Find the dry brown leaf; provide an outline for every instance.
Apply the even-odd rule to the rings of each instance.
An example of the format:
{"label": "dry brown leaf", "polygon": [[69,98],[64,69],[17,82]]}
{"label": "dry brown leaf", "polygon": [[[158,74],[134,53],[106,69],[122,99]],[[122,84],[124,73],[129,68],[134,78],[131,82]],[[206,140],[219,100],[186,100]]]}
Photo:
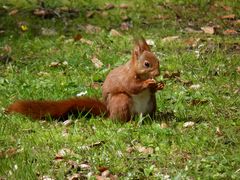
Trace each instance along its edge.
{"label": "dry brown leaf", "polygon": [[96,82],[94,82],[90,84],[90,87],[94,89],[100,89],[102,87],[102,83]]}
{"label": "dry brown leaf", "polygon": [[61,63],[59,62],[51,62],[49,66],[50,67],[57,67],[61,65]]}
{"label": "dry brown leaf", "polygon": [[150,46],[155,46],[155,44],[154,40],[150,39],[146,39],[146,43]]}
{"label": "dry brown leaf", "polygon": [[162,123],[161,121],[160,127],[164,129],[169,127],[168,123],[163,121]]}
{"label": "dry brown leaf", "polygon": [[163,78],[171,79],[180,77],[181,74],[180,71],[176,71],[171,73],[169,71],[165,71],[163,75]]}
{"label": "dry brown leaf", "polygon": [[91,169],[91,166],[89,164],[83,163],[84,164],[80,164],[79,167],[82,169]]}
{"label": "dry brown leaf", "polygon": [[72,175],[67,177],[67,180],[77,180],[81,179],[81,175],[76,173]]}
{"label": "dry brown leaf", "polygon": [[102,166],[97,168],[99,172],[100,171],[101,173],[109,169],[108,167]]}
{"label": "dry brown leaf", "polygon": [[163,37],[162,42],[171,42],[176,40],[179,39],[179,36],[169,36],[164,38]]}
{"label": "dry brown leaf", "polygon": [[111,29],[110,31],[110,35],[113,36],[121,36],[122,34],[116,30],[115,29]]}
{"label": "dry brown leaf", "polygon": [[101,68],[103,65],[103,63],[95,56],[94,55],[91,59],[92,62],[96,68]]}
{"label": "dry brown leaf", "polygon": [[82,38],[80,40],[81,42],[89,45],[93,45],[93,42],[89,40]]}
{"label": "dry brown leaf", "polygon": [[220,127],[216,127],[216,135],[219,136],[223,136],[223,132],[221,131]]}
{"label": "dry brown leaf", "polygon": [[201,27],[201,31],[202,29],[204,33],[213,35],[215,32],[215,27],[207,26],[203,27]]}
{"label": "dry brown leaf", "polygon": [[56,154],[54,159],[56,160],[60,160],[64,158],[64,157],[68,155],[73,154],[73,151],[67,148],[62,148],[64,149],[60,149],[57,154]]}
{"label": "dry brown leaf", "polygon": [[12,10],[8,13],[8,15],[13,16],[17,14],[18,12],[18,10],[16,9]]}
{"label": "dry brown leaf", "polygon": [[64,129],[62,132],[62,136],[65,137],[69,136],[69,134],[68,129]]}
{"label": "dry brown leaf", "polygon": [[50,176],[45,175],[39,178],[41,180],[55,180],[55,179],[50,177]]}
{"label": "dry brown leaf", "polygon": [[232,20],[236,18],[236,15],[234,14],[231,14],[227,15],[221,16],[221,19],[227,19]]}
{"label": "dry brown leaf", "polygon": [[188,27],[184,29],[186,30],[185,31],[189,32],[190,33],[202,33],[202,31],[193,29],[194,28]]}
{"label": "dry brown leaf", "polygon": [[199,38],[190,38],[186,40],[185,43],[188,47],[195,48],[196,48],[201,39]]}
{"label": "dry brown leaf", "polygon": [[109,177],[110,173],[110,171],[108,170],[106,170],[102,172],[101,175],[103,177]]}
{"label": "dry brown leaf", "polygon": [[184,129],[185,128],[193,127],[195,124],[195,122],[189,121],[187,123],[186,121],[183,125]]}
{"label": "dry brown leaf", "polygon": [[154,19],[157,19],[164,20],[169,18],[169,16],[163,15],[158,15],[154,16]]}
{"label": "dry brown leaf", "polygon": [[10,47],[7,43],[5,46],[4,44],[3,50],[8,54],[12,52],[12,50],[11,45]]}
{"label": "dry brown leaf", "polygon": [[105,10],[109,10],[115,8],[115,5],[111,3],[106,3],[103,9]]}
{"label": "dry brown leaf", "polygon": [[100,27],[89,24],[87,24],[84,28],[85,32],[91,34],[98,33],[102,30],[101,29]]}
{"label": "dry brown leaf", "polygon": [[119,5],[120,10],[121,9],[125,9],[129,8],[129,5],[127,4],[123,3]]}
{"label": "dry brown leaf", "polygon": [[95,12],[93,11],[87,11],[86,16],[88,18],[92,18],[95,14]]}
{"label": "dry brown leaf", "polygon": [[240,74],[240,66],[238,66],[236,70],[238,74],[239,72]]}
{"label": "dry brown leaf", "polygon": [[82,35],[80,34],[76,34],[73,39],[75,40],[73,41],[80,41],[82,39]]}
{"label": "dry brown leaf", "polygon": [[201,86],[200,84],[194,84],[190,86],[189,89],[196,90],[202,87]]}
{"label": "dry brown leaf", "polygon": [[137,147],[136,145],[136,150],[141,153],[146,154],[153,154],[153,148],[149,147],[146,147],[139,145]]}
{"label": "dry brown leaf", "polygon": [[56,14],[51,10],[46,9],[38,8],[34,10],[33,13],[36,17],[37,16],[45,18],[50,18],[54,16]]}
{"label": "dry brown leaf", "polygon": [[224,5],[221,7],[226,11],[232,11],[232,7]]}
{"label": "dry brown leaf", "polygon": [[37,75],[42,76],[47,76],[51,75],[47,72],[41,71],[37,73]]}
{"label": "dry brown leaf", "polygon": [[226,35],[235,35],[239,33],[233,29],[228,29],[224,31],[223,34]]}
{"label": "dry brown leaf", "polygon": [[130,29],[132,27],[131,23],[127,22],[122,22],[120,26],[120,28],[122,31],[126,31]]}
{"label": "dry brown leaf", "polygon": [[191,102],[191,104],[192,106],[201,105],[208,103],[208,100],[207,100],[193,99]]}
{"label": "dry brown leaf", "polygon": [[57,35],[57,31],[55,29],[45,28],[42,27],[41,30],[41,35],[46,36],[53,36]]}
{"label": "dry brown leaf", "polygon": [[67,127],[68,126],[72,125],[73,124],[73,120],[69,119],[70,120],[64,120],[66,121],[62,122],[63,125]]}
{"label": "dry brown leaf", "polygon": [[5,151],[0,151],[0,158],[9,157],[16,155],[18,153],[19,153],[18,149],[16,148],[10,147],[12,148],[10,148]]}

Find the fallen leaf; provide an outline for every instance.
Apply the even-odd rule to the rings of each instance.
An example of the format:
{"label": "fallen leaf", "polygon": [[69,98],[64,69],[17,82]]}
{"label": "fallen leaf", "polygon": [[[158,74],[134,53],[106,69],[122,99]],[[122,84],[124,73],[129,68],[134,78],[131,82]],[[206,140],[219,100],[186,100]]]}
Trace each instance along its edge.
{"label": "fallen leaf", "polygon": [[221,19],[227,19],[232,20],[236,18],[236,15],[234,14],[231,14],[227,15],[221,16]]}
{"label": "fallen leaf", "polygon": [[57,31],[55,29],[45,28],[41,28],[41,35],[46,36],[53,36],[57,35]]}
{"label": "fallen leaf", "polygon": [[61,63],[59,62],[51,62],[49,66],[50,67],[57,67],[61,65]]}
{"label": "fallen leaf", "polygon": [[200,105],[208,103],[208,100],[207,100],[193,99],[191,102],[192,107],[193,106]]}
{"label": "fallen leaf", "polygon": [[196,48],[197,47],[199,42],[200,42],[201,39],[199,38],[190,38],[186,40],[185,43],[188,47],[192,48]]}
{"label": "fallen leaf", "polygon": [[161,122],[160,127],[164,129],[169,127],[169,126],[166,122],[162,121],[164,122]]}
{"label": "fallen leaf", "polygon": [[77,180],[81,179],[81,175],[76,173],[72,175],[67,177],[67,180]]}
{"label": "fallen leaf", "polygon": [[196,90],[200,88],[202,86],[199,84],[194,84],[189,87],[189,88],[193,90]]}
{"label": "fallen leaf", "polygon": [[146,39],[146,43],[150,46],[155,46],[155,44],[154,40],[150,39]]}
{"label": "fallen leaf", "polygon": [[87,24],[84,28],[85,32],[91,34],[98,33],[102,30],[101,29],[100,27],[89,24]]}
{"label": "fallen leaf", "polygon": [[126,31],[130,29],[131,27],[132,29],[132,24],[129,22],[123,22],[122,24],[121,22],[120,28],[122,31]]}
{"label": "fallen leaf", "polygon": [[135,147],[138,152],[145,154],[153,154],[153,148],[149,147],[145,147],[140,145],[138,145]]}
{"label": "fallen leaf", "polygon": [[81,164],[78,166],[82,169],[90,169],[92,167],[88,164],[84,163],[82,164]]}
{"label": "fallen leaf", "polygon": [[184,129],[185,128],[193,127],[195,124],[195,122],[189,121],[187,123],[186,121],[183,125]]}
{"label": "fallen leaf", "polygon": [[115,5],[111,3],[106,3],[103,9],[105,10],[109,10],[115,8]]}
{"label": "fallen leaf", "polygon": [[108,167],[102,166],[97,168],[99,172],[100,171],[101,173],[109,169]]}
{"label": "fallen leaf", "polygon": [[233,29],[228,29],[224,31],[223,34],[226,35],[235,35],[239,33]]}
{"label": "fallen leaf", "polygon": [[62,132],[62,136],[65,137],[69,136],[69,134],[68,129],[64,129]]}
{"label": "fallen leaf", "polygon": [[239,72],[240,74],[240,66],[238,66],[236,70],[238,74]]}
{"label": "fallen leaf", "polygon": [[185,31],[189,32],[190,33],[202,33],[202,31],[193,29],[194,28],[188,27],[184,29],[186,30]]}
{"label": "fallen leaf", "polygon": [[83,91],[79,93],[75,96],[79,97],[84,96],[87,94],[87,91]]}
{"label": "fallen leaf", "polygon": [[16,9],[12,10],[8,13],[8,15],[13,16],[17,14],[18,12],[18,10]]}
{"label": "fallen leaf", "polygon": [[12,148],[10,148],[5,151],[0,151],[0,158],[2,158],[7,157],[5,158],[10,157],[15,155],[20,152],[18,150],[17,148],[16,148],[10,147]]}
{"label": "fallen leaf", "polygon": [[49,73],[47,72],[41,71],[37,73],[37,75],[42,76],[49,76]]}
{"label": "fallen leaf", "polygon": [[110,32],[110,36],[121,36],[122,34],[116,30],[115,29],[111,29]]}
{"label": "fallen leaf", "polygon": [[103,63],[95,56],[94,55],[91,59],[92,62],[96,68],[101,68],[103,65]]}
{"label": "fallen leaf", "polygon": [[221,7],[226,11],[232,11],[232,7],[224,5]]}
{"label": "fallen leaf", "polygon": [[169,16],[163,15],[157,15],[153,17],[155,18],[154,19],[164,20],[169,18]]}
{"label": "fallen leaf", "polygon": [[76,34],[78,35],[75,35],[73,39],[75,40],[73,41],[80,41],[82,39],[82,35],[80,34]]}
{"label": "fallen leaf", "polygon": [[51,18],[55,16],[55,15],[54,11],[48,9],[38,8],[34,10],[33,13],[35,16],[46,18]]}
{"label": "fallen leaf", "polygon": [[221,131],[219,127],[216,127],[216,135],[219,136],[223,136],[223,132]]}
{"label": "fallen leaf", "polygon": [[180,71],[176,71],[171,73],[169,71],[165,71],[163,75],[163,78],[171,79],[175,78],[180,77],[181,74]]}
{"label": "fallen leaf", "polygon": [[176,40],[179,39],[179,36],[169,36],[164,38],[163,37],[162,42],[171,42]]}
{"label": "fallen leaf", "polygon": [[62,124],[67,127],[68,126],[72,125],[73,124],[73,120],[69,119],[67,121],[66,119],[63,123],[62,121]]}
{"label": "fallen leaf", "polygon": [[95,12],[93,11],[87,11],[86,16],[88,18],[92,18],[95,14]]}
{"label": "fallen leaf", "polygon": [[201,31],[202,29],[204,33],[213,35],[215,32],[215,27],[207,26],[203,27],[201,27]]}
{"label": "fallen leaf", "polygon": [[94,89],[100,89],[102,87],[102,83],[96,82],[94,82],[90,84],[90,87]]}
{"label": "fallen leaf", "polygon": [[40,180],[55,180],[55,179],[50,177],[50,176],[45,175],[41,177],[40,176]]}
{"label": "fallen leaf", "polygon": [[127,4],[123,3],[119,5],[120,10],[121,9],[125,9],[129,8],[129,5]]}
{"label": "fallen leaf", "polygon": [[93,42],[89,40],[82,38],[80,40],[81,42],[89,45],[93,45]]}
{"label": "fallen leaf", "polygon": [[4,44],[3,50],[8,54],[10,54],[12,51],[11,45],[10,47],[7,43],[5,46]]}
{"label": "fallen leaf", "polygon": [[105,143],[104,141],[100,141],[89,145],[80,146],[79,149],[85,150],[89,150],[91,148],[100,146]]}
{"label": "fallen leaf", "polygon": [[60,160],[64,158],[64,157],[68,155],[73,154],[73,151],[67,148],[62,148],[64,149],[60,149],[57,154],[56,154],[54,159],[56,160]]}
{"label": "fallen leaf", "polygon": [[110,171],[108,170],[106,170],[102,172],[101,175],[103,177],[109,177],[110,173]]}

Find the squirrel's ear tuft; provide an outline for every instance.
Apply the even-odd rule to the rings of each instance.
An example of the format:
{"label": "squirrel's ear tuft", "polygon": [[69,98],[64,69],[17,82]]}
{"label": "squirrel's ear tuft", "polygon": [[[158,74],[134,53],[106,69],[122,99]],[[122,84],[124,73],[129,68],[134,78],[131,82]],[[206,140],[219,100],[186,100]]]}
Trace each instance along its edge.
{"label": "squirrel's ear tuft", "polygon": [[149,45],[148,45],[143,37],[135,39],[135,44],[134,48],[133,53],[134,58],[138,59],[139,56],[145,51],[150,51],[150,49]]}

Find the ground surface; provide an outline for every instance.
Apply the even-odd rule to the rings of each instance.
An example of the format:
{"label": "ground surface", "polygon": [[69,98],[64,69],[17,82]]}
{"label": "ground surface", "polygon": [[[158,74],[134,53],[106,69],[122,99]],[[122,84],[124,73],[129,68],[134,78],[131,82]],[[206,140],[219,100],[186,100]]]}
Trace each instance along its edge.
{"label": "ground surface", "polygon": [[[208,178],[225,179],[238,179],[240,175],[240,106],[240,40],[239,36],[240,20],[240,3],[219,1],[183,1],[179,2],[171,1],[133,1],[123,4],[119,0],[109,5],[107,1],[48,1],[40,5],[33,1],[11,0],[0,3],[0,105],[2,109],[0,116],[0,179],[73,179],[73,176],[81,178],[99,178],[105,174],[111,178],[128,179],[204,179]],[[79,93],[86,92],[88,96],[101,97],[101,84],[109,70],[127,61],[130,57],[133,37],[141,34],[153,45],[152,49],[159,57],[161,61],[161,76],[158,80],[164,80],[166,88],[157,94],[157,98],[159,117],[152,121],[139,116],[135,121],[123,124],[97,118],[88,119],[81,117],[74,119],[70,125],[65,125],[61,122],[45,121],[38,122],[19,115],[6,115],[2,112],[6,106],[17,99],[52,99],[57,100],[75,96]],[[185,127],[188,122],[195,122]]]}

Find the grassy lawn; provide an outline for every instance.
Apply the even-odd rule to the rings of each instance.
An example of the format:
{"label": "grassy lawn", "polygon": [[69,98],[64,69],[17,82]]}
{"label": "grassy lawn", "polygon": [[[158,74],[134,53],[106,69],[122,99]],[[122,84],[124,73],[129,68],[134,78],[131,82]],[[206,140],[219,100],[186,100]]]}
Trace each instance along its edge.
{"label": "grassy lawn", "polygon": [[[211,1],[207,0],[195,1],[184,0],[180,1],[135,0],[129,2],[115,1],[111,4],[104,0],[98,1],[56,1],[50,0],[42,4],[42,12],[37,2],[26,0],[0,1],[0,162],[0,179],[73,179],[73,177],[81,179],[99,179],[109,172],[108,178],[115,179],[238,179],[240,175],[240,38],[240,2],[234,1]],[[101,97],[101,85],[109,71],[115,67],[128,61],[131,56],[133,37],[141,35],[153,44],[152,49],[158,56],[161,62],[161,75],[158,79],[165,82],[166,86],[163,90],[157,93],[158,116],[155,120],[150,120],[144,117],[139,117],[128,123],[123,124],[99,117],[88,118],[79,116],[78,118],[69,117],[70,124],[53,121],[35,121],[20,115],[4,115],[4,108],[17,99],[50,99],[55,100],[64,99],[76,96],[79,92],[87,92],[87,96],[96,97]],[[98,59],[102,63],[102,67],[97,68],[94,59]]]}

